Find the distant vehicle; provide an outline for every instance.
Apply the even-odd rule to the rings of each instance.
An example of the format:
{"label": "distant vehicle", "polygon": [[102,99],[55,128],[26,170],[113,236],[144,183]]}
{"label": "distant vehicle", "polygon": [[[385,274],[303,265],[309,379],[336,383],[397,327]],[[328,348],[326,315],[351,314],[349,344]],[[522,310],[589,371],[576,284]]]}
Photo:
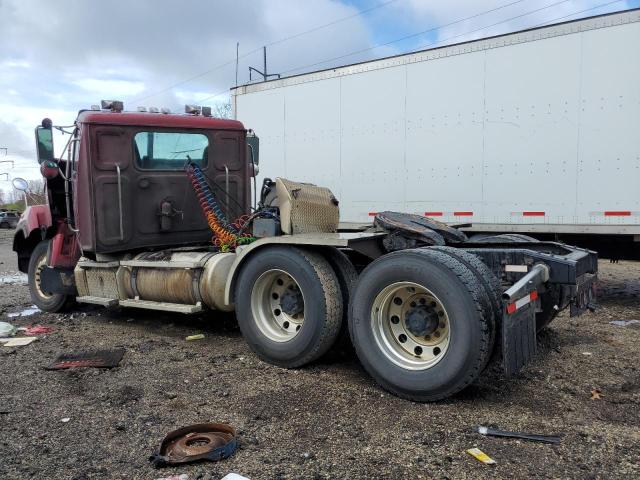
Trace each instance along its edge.
{"label": "distant vehicle", "polygon": [[12,212],[0,212],[0,228],[16,228],[16,226],[20,217],[18,213]]}
{"label": "distant vehicle", "polygon": [[640,259],[640,139],[637,130],[640,119],[640,8],[351,65],[238,87],[231,92],[235,116],[250,125],[261,137],[262,176],[271,177],[282,171],[290,178],[327,186],[341,199],[341,221],[366,222],[378,212],[392,210],[415,213],[450,223],[469,223],[465,230],[475,235],[519,233],[596,249],[603,256]]}

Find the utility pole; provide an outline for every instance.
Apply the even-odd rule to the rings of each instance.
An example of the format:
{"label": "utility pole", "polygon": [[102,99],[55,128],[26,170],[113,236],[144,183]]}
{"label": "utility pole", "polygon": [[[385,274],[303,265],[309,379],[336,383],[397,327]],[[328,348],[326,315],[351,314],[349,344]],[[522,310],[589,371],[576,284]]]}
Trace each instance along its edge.
{"label": "utility pole", "polygon": [[263,72],[253,67],[249,66],[250,82],[252,79],[252,72],[256,72],[258,74],[263,77],[263,81],[267,81],[271,77],[275,77],[280,78],[280,74],[268,74],[267,69],[267,58],[266,45],[263,48]]}
{"label": "utility pole", "polygon": [[238,78],[239,58],[239,42],[237,42],[236,49],[236,59],[235,78],[235,85],[237,88],[238,84]]}

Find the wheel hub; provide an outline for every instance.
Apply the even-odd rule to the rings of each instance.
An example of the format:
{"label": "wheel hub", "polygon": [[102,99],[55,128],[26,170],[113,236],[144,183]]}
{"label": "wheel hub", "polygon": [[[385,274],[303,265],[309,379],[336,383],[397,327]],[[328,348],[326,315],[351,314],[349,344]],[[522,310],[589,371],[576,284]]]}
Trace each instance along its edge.
{"label": "wheel hub", "polygon": [[252,309],[258,328],[271,340],[278,342],[289,341],[299,333],[304,323],[304,296],[296,280],[291,275],[281,270],[273,269],[264,273],[256,281],[251,296]]}
{"label": "wheel hub", "polygon": [[426,305],[419,305],[408,310],[405,317],[405,325],[407,330],[416,337],[423,337],[427,335],[431,335],[438,328],[439,322],[438,312]]}
{"label": "wheel hub", "polygon": [[280,298],[280,305],[283,312],[291,316],[296,315],[304,311],[304,303],[302,294],[300,290],[296,287],[290,286],[282,295]]}
{"label": "wheel hub", "polygon": [[443,358],[449,346],[451,334],[448,315],[443,303],[437,298],[435,294],[423,286],[410,282],[397,282],[386,287],[377,296],[372,304],[371,318],[374,336],[383,353],[389,360],[405,369],[418,370],[431,368]]}

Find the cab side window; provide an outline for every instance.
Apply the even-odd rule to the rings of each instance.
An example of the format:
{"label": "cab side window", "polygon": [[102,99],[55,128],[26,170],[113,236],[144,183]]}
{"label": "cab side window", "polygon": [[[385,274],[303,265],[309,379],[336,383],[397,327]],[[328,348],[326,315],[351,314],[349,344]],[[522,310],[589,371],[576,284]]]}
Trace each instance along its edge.
{"label": "cab side window", "polygon": [[145,170],[182,170],[186,161],[190,160],[205,169],[208,162],[209,141],[205,135],[196,133],[166,132],[145,132],[138,132],[134,137],[134,159],[137,166]]}

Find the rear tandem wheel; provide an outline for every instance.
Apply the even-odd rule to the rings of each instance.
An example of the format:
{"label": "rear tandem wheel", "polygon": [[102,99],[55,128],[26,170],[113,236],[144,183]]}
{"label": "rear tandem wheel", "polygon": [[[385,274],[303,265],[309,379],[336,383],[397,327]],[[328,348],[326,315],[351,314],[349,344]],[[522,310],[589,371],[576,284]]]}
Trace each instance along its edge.
{"label": "rear tandem wheel", "polygon": [[363,271],[353,296],[349,318],[350,333],[357,354],[366,371],[384,388],[399,396],[416,401],[433,401],[445,398],[463,389],[477,378],[486,365],[493,347],[493,311],[488,293],[476,274],[461,261],[443,252],[428,247],[401,251],[386,255],[374,261]]}

